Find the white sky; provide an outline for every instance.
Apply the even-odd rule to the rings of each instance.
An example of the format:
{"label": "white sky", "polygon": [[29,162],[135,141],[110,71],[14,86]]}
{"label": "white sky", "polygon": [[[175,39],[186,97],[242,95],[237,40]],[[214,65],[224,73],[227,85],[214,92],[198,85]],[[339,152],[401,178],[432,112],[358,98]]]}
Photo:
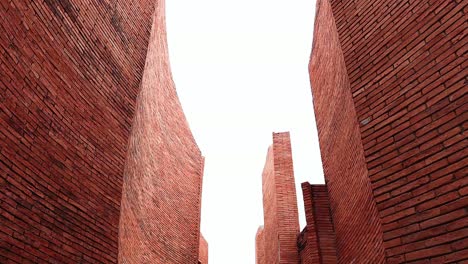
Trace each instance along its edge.
{"label": "white sky", "polygon": [[178,93],[192,131],[203,154],[206,158],[203,189],[201,230],[209,244],[209,264],[244,264],[255,263],[255,234],[258,226],[263,224],[263,217],[261,176],[268,148],[272,140],[272,132],[291,131],[291,136],[301,230],[305,223],[300,183],[306,181],[313,183],[323,183],[323,178],[308,73],[308,63],[311,50],[315,4],[315,0],[280,1],[276,0],[239,0],[235,1],[215,0],[188,1],[184,0],[166,0],[167,27],[171,66]]}

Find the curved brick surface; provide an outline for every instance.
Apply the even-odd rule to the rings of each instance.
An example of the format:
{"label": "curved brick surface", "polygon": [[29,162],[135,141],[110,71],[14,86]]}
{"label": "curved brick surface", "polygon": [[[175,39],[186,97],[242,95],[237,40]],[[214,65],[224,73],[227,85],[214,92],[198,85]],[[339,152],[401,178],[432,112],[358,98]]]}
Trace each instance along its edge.
{"label": "curved brick surface", "polygon": [[313,50],[309,67],[322,158],[325,178],[328,186],[333,221],[336,234],[336,247],[339,263],[384,263],[384,255],[381,226],[376,205],[373,198],[356,116],[344,60],[329,0],[318,0],[314,34]]}
{"label": "curved brick surface", "polygon": [[175,263],[182,264],[197,263],[199,246],[200,202],[203,159],[191,133],[179,102],[171,75],[168,57],[164,9],[164,1],[157,1],[144,72],[129,144],[128,154],[124,177],[119,235],[119,263]]}
{"label": "curved brick surface", "polygon": [[468,242],[467,222],[468,216],[468,181],[467,128],[468,112],[466,39],[468,1],[404,1],[353,1],[331,0],[350,81],[350,86],[359,123],[369,176],[383,225],[383,234],[388,263],[434,263],[457,262],[467,258]]}
{"label": "curved brick surface", "polygon": [[155,1],[134,0],[129,1],[54,0],[36,1],[18,0],[10,1],[0,1],[0,257],[0,263],[18,262],[25,263],[117,263],[119,213],[120,209],[122,178],[129,134],[145,60]]}

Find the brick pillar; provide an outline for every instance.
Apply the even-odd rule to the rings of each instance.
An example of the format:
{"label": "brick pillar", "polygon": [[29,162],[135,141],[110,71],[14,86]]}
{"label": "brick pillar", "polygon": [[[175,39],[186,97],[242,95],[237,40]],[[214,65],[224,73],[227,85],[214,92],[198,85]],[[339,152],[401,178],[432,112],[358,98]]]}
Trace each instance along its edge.
{"label": "brick pillar", "polygon": [[203,169],[203,159],[189,128],[176,93],[169,66],[165,26],[164,1],[160,0],[156,5],[144,72],[129,144],[125,171],[124,175],[119,232],[119,263],[130,263],[194,264],[198,262],[199,246],[200,209],[201,186]]}
{"label": "brick pillar", "polygon": [[264,216],[264,230],[265,252],[265,262],[273,264],[284,263],[298,263],[299,259],[296,241],[299,230],[298,212],[295,187],[291,146],[289,132],[283,133],[273,133],[273,145],[269,148],[266,162],[263,173],[263,194]]}

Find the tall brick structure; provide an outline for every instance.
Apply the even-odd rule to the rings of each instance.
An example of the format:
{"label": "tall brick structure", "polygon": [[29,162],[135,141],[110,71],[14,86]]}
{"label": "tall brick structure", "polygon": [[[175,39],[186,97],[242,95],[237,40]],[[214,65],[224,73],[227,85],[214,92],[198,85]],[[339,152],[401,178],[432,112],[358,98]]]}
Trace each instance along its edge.
{"label": "tall brick structure", "polygon": [[0,263],[117,263],[119,254],[122,263],[198,263],[200,200],[203,160],[191,134],[176,95],[169,68],[165,30],[163,0],[117,1],[57,0],[36,1],[17,0],[0,2]]}
{"label": "tall brick structure", "polygon": [[122,203],[119,234],[119,263],[197,263],[199,247],[200,204],[203,160],[185,118],[175,90],[170,71],[165,30],[164,1],[159,1],[156,6],[153,24],[141,86],[141,90],[137,102],[136,112],[129,144],[127,161],[124,177]]}
{"label": "tall brick structure", "polygon": [[[466,38],[466,14],[468,1],[382,1],[318,0],[312,53],[309,68],[326,185],[313,185],[302,183],[307,226],[298,236],[297,246],[301,263],[463,263],[468,262],[468,159],[466,130],[468,117]],[[265,212],[275,204],[276,197],[267,193],[264,197]],[[271,246],[265,231],[257,233],[257,243],[263,235],[265,247]]]}
{"label": "tall brick structure", "polygon": [[468,1],[364,1],[318,0],[313,49],[310,64],[310,74],[321,150],[336,238],[338,263],[448,263],[467,260],[468,231],[467,167],[468,163],[466,129],[468,117],[466,46],[466,14]]}
{"label": "tall brick structure", "polygon": [[[273,144],[269,147],[266,161],[262,176],[263,190],[264,225],[263,232],[257,235],[257,256],[264,256],[264,264],[270,263],[272,264],[279,263],[297,263],[299,259],[296,243],[299,226],[296,195],[294,178],[293,165],[289,132],[283,133],[273,133]],[[264,253],[260,253],[263,249]],[[260,247],[263,243],[263,248]]]}

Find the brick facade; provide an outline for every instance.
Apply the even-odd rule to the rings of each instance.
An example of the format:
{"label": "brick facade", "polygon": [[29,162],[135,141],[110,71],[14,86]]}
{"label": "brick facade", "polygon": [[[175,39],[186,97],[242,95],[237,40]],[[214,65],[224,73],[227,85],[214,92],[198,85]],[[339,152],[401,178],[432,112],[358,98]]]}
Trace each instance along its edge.
{"label": "brick facade", "polygon": [[[291,147],[289,132],[283,133],[273,133],[273,144],[269,147],[266,161],[262,176],[263,190],[264,228],[261,236],[257,236],[257,240],[263,238],[263,247],[265,263],[279,264],[280,263],[297,263],[299,259],[296,242],[299,229],[298,213],[294,177]],[[257,256],[262,255],[258,251]],[[262,243],[257,241],[260,246]]]}
{"label": "brick facade", "polygon": [[[119,218],[120,214],[120,247],[122,263],[147,263],[149,258],[157,263],[196,263],[198,258],[201,180],[203,160],[186,123],[172,83],[167,57],[164,22],[164,1],[100,1],[56,0],[34,1],[17,0],[0,2],[0,263],[117,263],[119,247]],[[136,250],[131,259],[127,258],[129,250]],[[126,191],[122,199],[122,185]],[[151,106],[147,102],[156,98]]]}
{"label": "brick facade", "polygon": [[329,0],[317,0],[313,49],[309,66],[314,105],[324,173],[329,193],[330,203],[336,236],[336,247],[339,263],[385,263],[381,223],[368,174],[358,123],[351,92],[345,63]]}
{"label": "brick facade", "polygon": [[104,1],[59,1],[55,0],[37,1],[16,0],[0,2],[0,222],[0,262],[52,262],[63,263],[96,262],[117,263],[119,218],[122,182],[128,139],[143,71],[155,1],[139,1],[138,5],[122,1],[110,3]]}
{"label": "brick facade", "polygon": [[[337,238],[339,263],[350,263],[354,257],[374,254],[376,258],[371,263],[382,262],[382,249],[387,263],[445,263],[466,260],[468,247],[467,176],[468,161],[466,132],[468,99],[466,91],[466,14],[468,1],[357,1],[323,0],[318,2],[314,44],[310,67],[311,80],[321,149]],[[359,248],[366,244],[371,246],[358,255]],[[358,234],[369,232],[369,241]],[[365,206],[378,209],[368,211],[360,210]],[[350,223],[341,222],[343,217]],[[368,230],[360,230],[360,226]]]}

